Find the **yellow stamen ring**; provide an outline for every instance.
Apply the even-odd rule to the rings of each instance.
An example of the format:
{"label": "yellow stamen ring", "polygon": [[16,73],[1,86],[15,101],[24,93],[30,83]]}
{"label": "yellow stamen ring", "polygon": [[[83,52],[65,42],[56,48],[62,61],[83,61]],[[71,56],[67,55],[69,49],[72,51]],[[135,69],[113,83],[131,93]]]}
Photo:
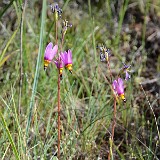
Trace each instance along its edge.
{"label": "yellow stamen ring", "polygon": [[60,68],[59,71],[60,75],[62,75],[63,69],[64,68]]}
{"label": "yellow stamen ring", "polygon": [[126,100],[124,94],[125,93],[123,93],[118,96],[124,101]]}
{"label": "yellow stamen ring", "polygon": [[68,64],[67,66],[66,64],[66,68],[70,71],[72,71],[72,64]]}
{"label": "yellow stamen ring", "polygon": [[44,69],[46,69],[51,61],[47,60],[44,60]]}

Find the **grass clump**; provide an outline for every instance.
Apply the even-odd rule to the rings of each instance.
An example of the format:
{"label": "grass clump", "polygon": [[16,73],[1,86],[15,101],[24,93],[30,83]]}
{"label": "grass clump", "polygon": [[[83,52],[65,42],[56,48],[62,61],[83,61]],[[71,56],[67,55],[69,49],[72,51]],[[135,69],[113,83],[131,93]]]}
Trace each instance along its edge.
{"label": "grass clump", "polygon": [[[108,155],[110,151],[110,144],[109,140],[112,133],[112,123],[114,119],[113,109],[114,99],[110,81],[110,72],[105,63],[101,63],[99,57],[99,51],[95,48],[103,44],[112,51],[110,65],[110,69],[113,76],[117,75],[124,62],[131,65],[131,79],[125,86],[126,105],[121,101],[117,102],[116,123],[114,134],[114,140],[112,146],[112,155],[113,159],[160,159],[159,144],[159,77],[158,73],[159,69],[159,32],[158,28],[159,22],[159,1],[109,1],[84,1],[70,1],[60,1],[59,4],[63,10],[63,14],[73,25],[68,34],[66,34],[64,48],[72,50],[73,58],[73,73],[71,77],[67,72],[63,72],[63,78],[60,83],[61,87],[61,141],[60,145],[61,153],[61,159],[108,159]],[[0,117],[1,121],[0,126],[0,157],[3,159],[56,159],[57,155],[57,138],[58,134],[57,127],[58,110],[57,105],[57,78],[58,74],[51,63],[45,73],[43,66],[43,62],[45,46],[51,41],[56,42],[55,31],[53,27],[55,25],[54,16],[49,7],[49,1],[25,1],[27,4],[24,12],[24,2],[12,0],[8,5],[5,1],[0,3],[0,37],[0,86],[1,90],[0,99]],[[31,109],[33,113],[29,117]],[[62,34],[59,29],[58,34]],[[30,123],[29,127],[26,126]]]}

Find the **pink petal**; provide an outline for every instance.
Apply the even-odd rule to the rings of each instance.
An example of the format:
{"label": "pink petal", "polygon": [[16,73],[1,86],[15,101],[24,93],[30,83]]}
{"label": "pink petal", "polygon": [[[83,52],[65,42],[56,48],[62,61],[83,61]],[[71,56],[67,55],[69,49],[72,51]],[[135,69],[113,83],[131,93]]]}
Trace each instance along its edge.
{"label": "pink petal", "polygon": [[61,57],[64,64],[65,65],[72,64],[72,54],[71,50],[68,50],[68,52],[64,51],[66,52],[61,53]]}
{"label": "pink petal", "polygon": [[123,80],[120,78],[117,79],[119,80],[114,80],[112,85],[114,90],[115,90],[115,92],[119,95],[123,93],[124,93],[124,89]]}
{"label": "pink petal", "polygon": [[[58,45],[55,45],[54,48],[52,42],[50,42],[47,46],[45,50],[44,59],[47,60],[52,61],[52,60],[56,54],[58,50]],[[53,50],[52,48],[53,46]]]}
{"label": "pink petal", "polygon": [[114,90],[116,90],[117,85],[117,81],[115,80],[114,80],[112,85]]}
{"label": "pink petal", "polygon": [[123,80],[120,78],[118,78],[118,80],[117,91],[118,95],[124,93],[124,87]]}
{"label": "pink petal", "polygon": [[63,65],[61,61],[60,65],[59,67],[58,61],[54,61],[54,62],[58,69],[59,68],[63,68]]}
{"label": "pink petal", "polygon": [[126,75],[125,79],[126,81],[130,79],[130,76],[126,70]]}
{"label": "pink petal", "polygon": [[68,60],[68,55],[66,51],[62,53],[61,54],[61,58],[65,66],[66,64],[67,66]]}
{"label": "pink petal", "polygon": [[68,50],[68,64],[72,64],[72,51],[70,50]]}

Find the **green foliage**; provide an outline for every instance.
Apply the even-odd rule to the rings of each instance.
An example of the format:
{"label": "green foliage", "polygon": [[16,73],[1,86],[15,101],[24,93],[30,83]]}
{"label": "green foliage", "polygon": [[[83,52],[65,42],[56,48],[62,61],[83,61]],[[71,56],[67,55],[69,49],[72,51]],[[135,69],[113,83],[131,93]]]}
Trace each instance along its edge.
{"label": "green foliage", "polygon": [[[63,159],[107,159],[109,150],[109,140],[113,117],[113,95],[109,81],[110,78],[106,63],[101,63],[99,59],[99,54],[95,47],[102,43],[112,50],[112,54],[110,63],[112,72],[115,77],[122,66],[122,60],[132,64],[131,71],[131,80],[127,83],[125,95],[127,100],[126,104],[120,101],[117,106],[117,122],[115,130],[115,135],[113,147],[113,157],[116,159],[158,159],[160,155],[159,150],[158,128],[155,122],[155,116],[159,120],[158,115],[153,113],[157,109],[159,99],[156,94],[149,91],[149,87],[148,79],[158,75],[160,60],[160,55],[156,58],[152,55],[153,43],[148,47],[148,21],[142,16],[149,17],[155,16],[153,23],[158,19],[159,11],[158,9],[159,1],[147,1],[147,5],[143,8],[144,1],[110,1],[110,0],[95,2],[89,0],[79,5],[74,1],[67,0],[60,5],[63,9],[62,18],[65,17],[73,24],[72,28],[68,30],[65,39],[64,50],[71,48],[73,55],[73,72],[72,76],[67,70],[64,71],[63,78],[61,82],[61,135],[61,150]],[[54,64],[50,64],[46,73],[43,69],[43,57],[46,44],[51,41],[55,44],[54,17],[46,1],[41,2],[36,0],[31,1],[26,7],[23,27],[20,21],[23,10],[23,6],[22,1],[13,0],[0,12],[0,24],[4,27],[0,31],[1,36],[0,45],[0,85],[1,89],[0,100],[0,143],[1,147],[0,152],[1,159],[56,159],[57,145],[57,70]],[[22,66],[23,71],[22,76],[22,86],[20,86],[20,54],[21,44],[23,49]],[[139,85],[144,79],[144,89],[148,91],[144,94]],[[148,66],[151,62],[155,62],[155,67],[151,72]],[[19,86],[22,90],[20,107],[19,111]],[[22,27],[22,35],[23,41],[20,41],[20,27]],[[61,33],[61,25],[59,22],[59,36]],[[153,85],[160,86],[156,80]],[[158,52],[156,48],[154,53],[158,55]],[[134,14],[139,13],[139,17]],[[151,104],[152,112],[148,100]],[[131,21],[128,17],[132,17]],[[146,101],[146,93],[148,96]]]}

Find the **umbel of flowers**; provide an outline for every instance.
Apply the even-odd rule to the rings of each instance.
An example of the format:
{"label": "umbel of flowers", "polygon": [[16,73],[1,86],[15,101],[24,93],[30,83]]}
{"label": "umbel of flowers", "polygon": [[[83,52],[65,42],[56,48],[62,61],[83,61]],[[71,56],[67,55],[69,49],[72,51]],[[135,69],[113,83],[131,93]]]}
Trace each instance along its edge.
{"label": "umbel of flowers", "polygon": [[[53,44],[51,41],[46,47],[44,57],[44,68],[45,72],[48,66],[51,62],[55,62],[54,63],[59,71],[59,73],[62,80],[62,74],[64,66],[66,68],[72,73],[72,51],[70,49],[67,51],[62,51],[62,47],[64,42],[64,37],[67,31],[68,27],[72,27],[72,25],[68,24],[68,22],[67,20],[63,20],[62,29],[62,35],[61,42],[60,46],[61,50],[59,54],[58,53],[58,44],[57,44],[53,46]],[[62,17],[61,15],[62,11],[59,7],[57,3],[55,6],[50,5],[52,12],[55,13],[55,21],[57,21],[59,16],[60,18]],[[59,55],[57,56],[56,56],[57,53]],[[55,57],[59,57],[57,58]],[[57,37],[56,38],[57,40]]]}
{"label": "umbel of flowers", "polygon": [[[66,51],[63,51],[63,46],[66,32],[67,32],[68,27],[72,27],[72,25],[68,24],[68,22],[67,20],[63,20],[62,27],[61,35],[61,39],[59,41],[58,36],[58,32],[59,26],[58,20],[62,21],[62,15],[61,17],[62,9],[59,8],[58,4],[54,5],[55,6],[50,5],[51,11],[54,13],[55,27],[54,31],[55,35],[55,45],[51,42],[48,43],[45,49],[44,58],[44,68],[45,72],[47,68],[52,61],[55,65],[58,71],[57,96],[58,115],[57,119],[58,126],[57,124],[58,132],[58,139],[57,143],[58,149],[57,156],[59,160],[60,158],[60,153],[61,155],[60,149],[61,131],[60,132],[61,121],[60,117],[61,111],[60,102],[61,98],[60,89],[60,81],[62,78],[62,74],[64,67],[67,68],[72,74],[72,52],[70,49]],[[58,52],[58,48],[60,48],[59,50]]]}
{"label": "umbel of flowers", "polygon": [[[62,78],[62,73],[64,66],[70,71],[71,74],[72,72],[72,51],[70,50],[66,51],[65,51],[61,53],[60,54],[60,60],[56,59],[55,58],[54,62],[58,70],[59,69],[60,71],[60,75]],[[51,41],[47,46],[45,50],[44,59],[44,70],[46,70],[49,64],[50,63],[52,62],[54,58],[57,53],[58,49],[58,45],[55,45],[53,48],[53,44]]]}
{"label": "umbel of flowers", "polygon": [[120,69],[120,73],[118,77],[118,78],[113,81],[112,86],[115,92],[115,94],[116,94],[124,101],[122,102],[126,102],[126,100],[124,92],[124,84],[123,79],[119,77],[121,74],[121,73],[125,73],[125,80],[128,81],[131,77],[129,73],[128,74],[130,66],[127,66],[127,65],[123,63],[123,67],[124,68]]}
{"label": "umbel of flowers", "polygon": [[[129,66],[124,63],[123,64],[122,62],[123,66],[120,70],[119,75],[118,73],[118,78],[114,79],[112,83],[111,81],[112,85],[112,87],[114,91],[115,95],[116,95],[122,99],[124,103],[125,101],[126,103],[126,100],[124,90],[124,82],[122,78],[121,77],[122,74],[125,73],[125,80],[128,81],[131,77],[129,73],[130,72],[129,70],[131,66],[130,64]],[[111,52],[110,49],[109,49],[103,45],[99,47],[96,48],[99,48],[100,52],[100,61],[103,62],[107,62],[109,67],[109,57],[111,56]],[[111,75],[112,77],[112,74]]]}
{"label": "umbel of flowers", "polygon": [[117,95],[124,101],[122,102],[126,102],[126,101],[124,90],[124,81],[121,77],[120,79],[121,74],[125,73],[125,80],[128,81],[131,77],[129,73],[128,74],[130,66],[127,66],[127,65],[123,63],[123,65],[124,65],[122,69],[120,69],[120,72],[117,79],[116,79],[112,82],[112,86],[115,93]]}
{"label": "umbel of flowers", "polygon": [[124,78],[127,82],[129,80],[131,76],[130,77],[129,70],[130,66],[127,65],[123,63],[123,67],[120,69],[119,73],[116,77],[115,79],[113,76],[110,67],[110,58],[111,54],[110,49],[109,49],[103,45],[99,47],[97,47],[100,51],[100,61],[102,62],[106,62],[107,64],[108,69],[110,76],[110,81],[107,79],[111,86],[113,93],[114,91],[114,96],[113,113],[113,117],[112,128],[111,135],[109,139],[110,148],[108,156],[108,160],[110,160],[110,157],[113,157],[113,150],[114,134],[116,123],[116,115],[117,111],[116,106],[116,102],[118,98],[122,100],[123,100],[124,104],[126,101],[124,87],[123,73],[124,74],[125,72],[125,78]]}

